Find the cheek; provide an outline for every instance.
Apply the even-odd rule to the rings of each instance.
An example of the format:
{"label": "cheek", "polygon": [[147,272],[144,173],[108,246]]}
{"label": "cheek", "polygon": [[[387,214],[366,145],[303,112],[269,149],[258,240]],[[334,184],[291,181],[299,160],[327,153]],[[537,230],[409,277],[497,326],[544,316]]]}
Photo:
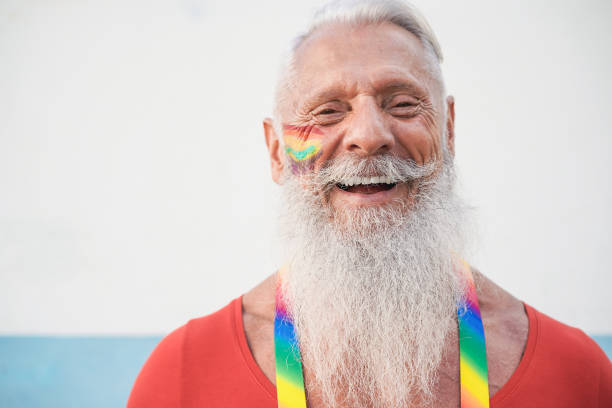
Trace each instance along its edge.
{"label": "cheek", "polygon": [[341,139],[342,132],[332,128],[325,127],[321,127],[314,125],[298,126],[283,124],[283,130],[284,152],[287,159],[287,163],[293,174],[300,175],[313,172],[330,158],[336,150]]}
{"label": "cheek", "polygon": [[408,156],[418,164],[424,164],[436,159],[440,148],[440,137],[434,121],[419,121],[408,124],[403,124],[395,129],[394,133],[398,135],[398,139],[403,148],[407,152]]}
{"label": "cheek", "polygon": [[288,163],[292,172],[297,175],[312,172],[316,161],[320,158],[323,152],[322,148],[323,144],[322,140],[323,132],[315,126],[301,126],[283,125],[283,136],[285,154],[288,159]]}

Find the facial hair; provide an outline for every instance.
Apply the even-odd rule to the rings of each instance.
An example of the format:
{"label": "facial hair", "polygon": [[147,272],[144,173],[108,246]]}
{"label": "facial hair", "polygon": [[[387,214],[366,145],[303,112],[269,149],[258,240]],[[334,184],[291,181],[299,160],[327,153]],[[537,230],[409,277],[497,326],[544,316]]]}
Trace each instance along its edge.
{"label": "facial hair", "polygon": [[[455,255],[464,251],[466,208],[455,193],[455,173],[449,154],[441,162],[420,166],[411,161],[387,155],[364,159],[349,154],[328,163],[318,172],[299,177],[286,173],[282,187],[283,206],[279,216],[287,269],[287,279],[282,289],[295,325],[308,381],[306,385],[310,396],[321,399],[326,407],[393,407],[431,404],[439,366],[448,334],[455,325],[456,306],[464,288],[454,270]],[[341,181],[354,176],[385,176],[408,184],[413,194],[385,205],[338,209],[329,204],[330,191]]]}

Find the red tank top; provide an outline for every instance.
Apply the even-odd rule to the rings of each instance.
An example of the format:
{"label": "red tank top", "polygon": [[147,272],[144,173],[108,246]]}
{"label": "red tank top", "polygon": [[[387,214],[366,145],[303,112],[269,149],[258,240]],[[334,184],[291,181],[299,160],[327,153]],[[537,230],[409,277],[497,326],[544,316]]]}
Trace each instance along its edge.
{"label": "red tank top", "polygon": [[[214,408],[276,408],[276,389],[259,368],[249,350],[242,322],[241,297],[215,313],[190,321],[164,338],[149,357],[136,380],[128,402],[128,408],[168,408],[172,407],[191,408],[199,407]],[[567,326],[525,305],[529,320],[529,333],[525,351],[518,367],[510,379],[491,399],[491,408],[530,407],[573,408],[612,407],[612,364],[597,344],[580,330]]]}

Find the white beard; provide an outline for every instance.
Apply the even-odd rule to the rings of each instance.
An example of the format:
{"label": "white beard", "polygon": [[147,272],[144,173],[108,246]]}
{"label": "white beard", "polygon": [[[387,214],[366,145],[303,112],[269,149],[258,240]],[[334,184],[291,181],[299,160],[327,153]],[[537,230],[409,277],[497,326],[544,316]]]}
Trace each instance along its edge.
{"label": "white beard", "polygon": [[[456,304],[462,293],[462,285],[453,270],[454,254],[461,254],[464,249],[464,224],[466,209],[454,191],[455,178],[452,163],[446,159],[438,175],[429,177],[434,166],[419,167],[413,163],[388,156],[380,156],[367,161],[348,156],[327,165],[322,171],[299,178],[286,173],[282,189],[283,201],[280,222],[287,260],[287,282],[283,288],[299,339],[305,372],[310,380],[306,385],[310,396],[321,399],[326,407],[394,407],[431,404],[439,365],[448,334],[455,326]],[[411,202],[395,202],[383,207],[370,207],[339,211],[327,204],[330,190],[344,176],[400,175],[418,189]]]}

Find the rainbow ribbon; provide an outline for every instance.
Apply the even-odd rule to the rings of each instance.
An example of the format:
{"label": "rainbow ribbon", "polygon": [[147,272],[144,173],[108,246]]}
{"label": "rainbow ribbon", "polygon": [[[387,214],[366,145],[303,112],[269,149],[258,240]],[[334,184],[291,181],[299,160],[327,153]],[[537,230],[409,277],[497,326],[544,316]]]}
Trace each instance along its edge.
{"label": "rainbow ribbon", "polygon": [[[461,261],[462,265],[461,271],[467,283],[467,292],[465,298],[458,306],[457,311],[459,331],[460,360],[461,408],[489,408],[489,400],[488,379],[484,330],[472,274],[469,266],[465,261]],[[307,408],[301,359],[298,341],[296,336],[292,318],[287,312],[286,304],[283,298],[281,289],[285,271],[280,270],[276,293],[276,300],[274,328],[277,398],[279,408]]]}
{"label": "rainbow ribbon", "polygon": [[293,321],[287,312],[286,304],[283,298],[281,288],[284,272],[280,270],[276,293],[274,328],[275,358],[278,408],[307,408],[306,401],[301,358],[299,346],[294,327]]}
{"label": "rainbow ribbon", "polygon": [[461,404],[461,408],[489,408],[489,397],[488,376],[485,339],[481,315],[471,269],[467,263],[462,260],[462,273],[468,285],[464,302],[458,306],[457,312],[459,332],[460,362]]}

